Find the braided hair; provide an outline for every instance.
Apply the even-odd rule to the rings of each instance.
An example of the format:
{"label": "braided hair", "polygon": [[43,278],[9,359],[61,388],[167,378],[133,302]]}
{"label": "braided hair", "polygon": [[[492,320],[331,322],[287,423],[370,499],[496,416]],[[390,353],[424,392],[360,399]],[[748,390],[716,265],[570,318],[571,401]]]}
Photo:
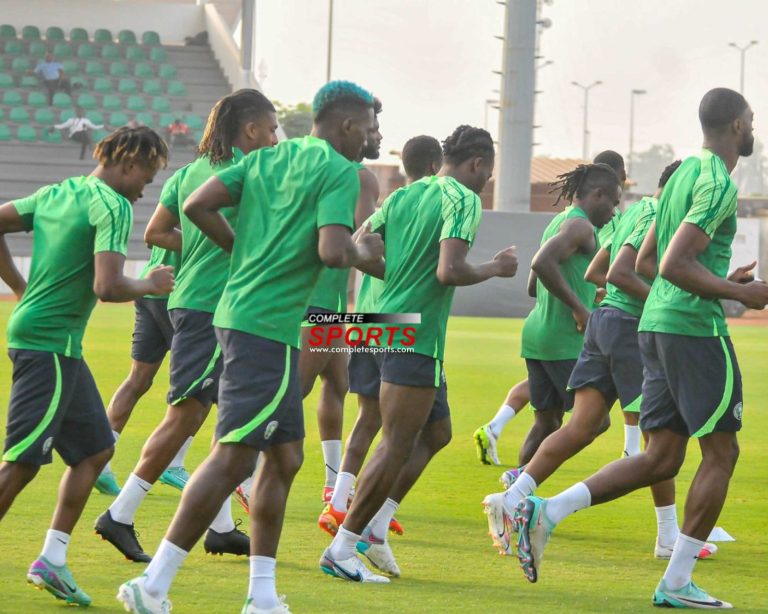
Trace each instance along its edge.
{"label": "braided hair", "polygon": [[591,191],[599,187],[620,187],[620,181],[614,170],[605,163],[579,165],[573,170],[557,176],[557,180],[549,184],[551,188],[548,193],[558,193],[557,199],[553,206],[558,205],[563,198],[570,202],[576,198],[582,198]]}
{"label": "braided hair", "polygon": [[460,164],[468,159],[479,156],[491,160],[494,156],[494,146],[493,141],[489,133],[485,130],[466,125],[462,125],[455,129],[453,133],[443,141],[443,156],[449,163],[455,166]]}
{"label": "braided hair", "polygon": [[116,130],[96,144],[92,155],[102,167],[109,167],[129,162],[156,169],[163,168],[167,165],[168,155],[168,148],[164,140],[153,130],[145,126],[135,128],[123,127]]}
{"label": "braided hair", "polygon": [[253,121],[270,112],[275,113],[275,108],[271,101],[260,92],[254,89],[241,89],[218,100],[209,115],[203,135],[198,147],[198,155],[207,156],[212,165],[232,157],[232,147],[243,125],[249,121]]}

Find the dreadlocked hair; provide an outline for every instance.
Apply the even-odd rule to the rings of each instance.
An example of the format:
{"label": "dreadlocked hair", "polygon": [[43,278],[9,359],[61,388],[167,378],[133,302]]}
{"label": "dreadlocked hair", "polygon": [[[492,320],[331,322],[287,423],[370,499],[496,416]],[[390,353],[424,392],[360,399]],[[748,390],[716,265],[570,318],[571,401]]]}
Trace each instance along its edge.
{"label": "dreadlocked hair", "polygon": [[492,138],[489,133],[485,130],[466,125],[462,125],[455,129],[453,133],[443,141],[443,147],[442,149],[444,157],[450,164],[455,165],[460,164],[468,159],[479,156],[488,159],[494,158],[494,146]]}
{"label": "dreadlocked hair", "polygon": [[557,176],[557,180],[549,184],[551,188],[548,193],[558,193],[558,197],[553,206],[557,206],[562,198],[570,202],[576,198],[582,198],[595,188],[612,186],[619,187],[620,181],[614,170],[606,164],[602,163],[579,165],[573,170]]}
{"label": "dreadlocked hair", "polygon": [[168,155],[168,147],[164,140],[153,130],[145,126],[135,128],[123,127],[116,130],[97,143],[93,152],[93,156],[101,166],[108,167],[129,162],[156,169],[163,168],[167,165]]}
{"label": "dreadlocked hair", "polygon": [[241,89],[218,100],[209,115],[203,135],[198,147],[198,155],[207,156],[212,165],[232,158],[232,147],[243,125],[249,121],[257,120],[266,113],[275,112],[275,107],[262,93],[254,89]]}

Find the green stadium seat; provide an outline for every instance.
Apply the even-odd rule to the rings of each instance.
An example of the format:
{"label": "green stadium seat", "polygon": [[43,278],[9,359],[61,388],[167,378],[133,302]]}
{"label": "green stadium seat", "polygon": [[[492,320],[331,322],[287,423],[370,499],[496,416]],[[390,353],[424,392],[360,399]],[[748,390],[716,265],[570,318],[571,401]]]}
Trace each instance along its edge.
{"label": "green stadium seat", "polygon": [[46,95],[41,92],[33,91],[28,95],[27,100],[27,105],[36,108],[42,108],[48,106],[48,99]]}
{"label": "green stadium seat", "polygon": [[143,81],[143,85],[142,89],[143,93],[149,95],[154,96],[162,94],[162,87],[159,81],[155,79],[147,79]]}
{"label": "green stadium seat", "polygon": [[160,65],[158,71],[158,77],[165,79],[175,79],[177,75],[176,69],[173,65],[165,63]]}
{"label": "green stadium seat", "polygon": [[83,77],[75,76],[70,79],[70,82],[73,88],[88,89],[89,87],[89,82]]}
{"label": "green stadium seat", "polygon": [[53,125],[56,121],[55,114],[53,110],[49,108],[42,108],[36,110],[34,114],[34,121],[39,124],[48,125]]}
{"label": "green stadium seat", "polygon": [[141,47],[133,45],[126,48],[126,59],[130,61],[136,62],[140,62],[146,60],[146,55],[144,51]]}
{"label": "green stadium seat", "polygon": [[166,62],[168,58],[168,54],[163,47],[152,47],[149,54],[149,59],[154,62]]}
{"label": "green stadium seat", "polygon": [[25,56],[21,56],[13,59],[11,64],[11,68],[13,72],[22,73],[26,72],[33,68],[31,59]]}
{"label": "green stadium seat", "polygon": [[94,32],[94,36],[93,41],[99,43],[114,43],[111,31],[101,28],[103,29],[98,29]]}
{"label": "green stadium seat", "polygon": [[80,94],[77,98],[77,105],[87,110],[92,110],[98,107],[96,99],[93,95],[85,93],[86,94]]}
{"label": "green stadium seat", "polygon": [[105,72],[103,64],[99,61],[95,60],[87,60],[85,67],[85,74],[91,76],[104,76]]}
{"label": "green stadium seat", "polygon": [[37,139],[37,135],[36,131],[32,126],[26,125],[22,125],[17,128],[16,135],[17,140],[25,142],[35,142]]}
{"label": "green stadium seat", "polygon": [[41,37],[40,29],[35,26],[24,26],[22,29],[22,39],[27,40],[39,40]]}
{"label": "green stadium seat", "polygon": [[87,118],[95,124],[104,124],[104,115],[101,111],[95,110],[91,111],[87,114]]}
{"label": "green stadium seat", "polygon": [[116,61],[110,65],[109,74],[114,77],[124,77],[129,76],[130,73],[128,67],[125,63]]}
{"label": "green stadium seat", "polygon": [[121,78],[118,83],[118,92],[122,94],[137,94],[139,90],[137,84],[133,79],[127,78]]}
{"label": "green stadium seat", "polygon": [[88,33],[86,29],[79,27],[75,27],[70,32],[70,41],[75,42],[89,42],[89,37]]}
{"label": "green stadium seat", "polygon": [[66,42],[59,42],[54,45],[52,52],[56,59],[60,60],[72,57],[73,55],[72,47]]}
{"label": "green stadium seat", "polygon": [[171,105],[168,99],[161,97],[156,97],[152,99],[151,110],[157,113],[165,113],[171,111]]}
{"label": "green stadium seat", "polygon": [[6,90],[3,94],[2,103],[7,106],[18,106],[23,104],[23,100],[22,95],[18,91],[12,90]]}
{"label": "green stadium seat", "polygon": [[9,121],[21,124],[27,124],[30,120],[30,116],[28,111],[23,107],[15,107],[9,110]]}
{"label": "green stadium seat", "polygon": [[165,128],[175,121],[177,115],[170,113],[165,113],[160,115],[159,122],[159,127]]}
{"label": "green stadium seat", "polygon": [[10,141],[12,138],[10,127],[6,124],[0,124],[0,141]]}
{"label": "green stadium seat", "polygon": [[93,82],[93,91],[100,93],[111,93],[113,90],[112,80],[108,78],[104,77],[96,77]]}
{"label": "green stadium seat", "polygon": [[63,139],[61,132],[57,130],[50,131],[49,129],[42,129],[40,135],[40,137],[43,142],[52,143],[61,143]]}
{"label": "green stadium seat", "polygon": [[58,123],[63,123],[75,116],[74,110],[70,108],[62,111],[61,112],[59,116],[59,120]]}
{"label": "green stadium seat", "polygon": [[93,44],[87,43],[81,43],[77,49],[76,56],[83,59],[92,59],[98,57],[96,48]]}
{"label": "green stadium seat", "polygon": [[135,65],[134,70],[134,76],[140,78],[144,79],[148,78],[152,78],[155,74],[154,67],[151,63],[145,62],[140,62]]}
{"label": "green stadium seat", "polygon": [[121,58],[120,47],[114,44],[107,44],[102,47],[101,51],[101,55],[102,59],[109,60],[118,60]]}
{"label": "green stadium seat", "polygon": [[21,76],[19,83],[19,87],[24,88],[35,88],[39,86],[40,82],[37,76],[33,75],[26,74]]}
{"label": "green stadium seat", "polygon": [[62,62],[63,68],[63,72],[67,75],[74,75],[80,73],[80,65],[78,61],[71,59],[66,59]]}
{"label": "green stadium seat", "polygon": [[5,118],[5,113],[4,109],[0,108],[0,121],[4,120]]}
{"label": "green stadium seat", "polygon": [[146,102],[143,96],[137,95],[133,95],[128,97],[126,105],[126,108],[133,111],[144,111],[146,108]]}
{"label": "green stadium seat", "polygon": [[158,33],[154,31],[147,31],[142,34],[142,44],[148,46],[157,45],[161,45],[160,37]]}
{"label": "green stadium seat", "polygon": [[117,36],[119,43],[126,45],[135,45],[137,42],[136,34],[131,30],[124,29],[119,32]]}
{"label": "green stadium seat", "polygon": [[0,73],[0,88],[4,89],[13,88],[15,85],[15,83],[12,75],[8,73]]}
{"label": "green stadium seat", "polygon": [[184,122],[189,126],[190,130],[200,130],[204,127],[202,119],[198,115],[189,114],[184,116]]}
{"label": "green stadium seat", "polygon": [[53,105],[58,108],[66,108],[72,106],[72,101],[71,96],[63,92],[55,92],[53,99]]}
{"label": "green stadium seat", "polygon": [[185,96],[187,93],[187,89],[185,85],[181,81],[175,80],[170,80],[167,85],[167,93],[172,96]]}
{"label": "green stadium seat", "polygon": [[6,62],[5,58],[1,53],[0,56],[0,70],[4,70],[6,66]]}
{"label": "green stadium seat", "polygon": [[92,138],[94,143],[97,143],[105,138],[109,133],[108,131],[104,129],[100,129],[93,132]]}
{"label": "green stadium seat", "polygon": [[65,38],[64,32],[62,28],[56,26],[52,26],[47,28],[46,33],[46,39],[49,41],[63,41]]}
{"label": "green stadium seat", "polygon": [[16,29],[13,25],[7,24],[2,24],[0,27],[0,40],[17,39],[17,33]]}
{"label": "green stadium seat", "polygon": [[114,112],[109,115],[108,122],[110,126],[117,128],[125,125],[128,123],[129,119],[127,114],[123,112]]}
{"label": "green stadium seat", "polygon": [[40,58],[44,57],[47,52],[48,47],[46,42],[37,40],[30,43],[28,49],[28,55],[36,58]]}
{"label": "green stadium seat", "polygon": [[120,97],[114,94],[108,94],[103,97],[101,106],[104,110],[113,111],[121,110],[123,107]]}
{"label": "green stadium seat", "polygon": [[17,40],[10,40],[6,42],[4,49],[4,54],[9,55],[19,55],[23,53],[24,49],[23,43]]}
{"label": "green stadium seat", "polygon": [[155,126],[155,121],[154,116],[150,113],[144,112],[140,112],[135,115],[135,119],[146,126],[151,127]]}

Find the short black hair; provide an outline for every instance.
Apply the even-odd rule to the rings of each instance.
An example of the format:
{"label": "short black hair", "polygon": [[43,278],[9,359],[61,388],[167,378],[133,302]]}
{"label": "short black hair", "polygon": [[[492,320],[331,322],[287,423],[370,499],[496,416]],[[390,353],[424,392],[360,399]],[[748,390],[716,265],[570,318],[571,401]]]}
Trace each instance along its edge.
{"label": "short black hair", "polygon": [[453,133],[443,141],[443,155],[446,160],[454,165],[458,165],[470,158],[477,156],[483,157],[492,160],[495,154],[493,141],[491,136],[486,130],[466,125],[462,125],[455,129]]}
{"label": "short black hair", "polygon": [[748,104],[743,95],[733,90],[726,88],[714,88],[707,92],[702,99],[699,108],[699,117],[703,131],[721,129],[741,116]]}
{"label": "short black hair", "polygon": [[663,188],[669,180],[673,174],[681,164],[683,160],[676,160],[664,168],[658,182],[658,187]]}
{"label": "short black hair", "polygon": [[625,165],[623,157],[615,151],[611,150],[605,150],[598,154],[593,161],[594,164],[605,164],[612,168],[618,176],[625,168]]}
{"label": "short black hair", "polygon": [[585,164],[577,166],[574,170],[558,175],[557,180],[549,184],[551,188],[549,192],[558,194],[554,207],[564,198],[570,203],[574,198],[581,198],[594,189],[604,187],[620,187],[620,179],[612,167],[603,163]]}
{"label": "short black hair", "polygon": [[404,169],[408,177],[414,179],[418,179],[425,176],[429,173],[431,167],[435,162],[438,166],[442,163],[443,154],[441,146],[439,142],[436,138],[425,135],[419,135],[408,140],[403,147],[401,155]]}
{"label": "short black hair", "polygon": [[335,113],[345,113],[375,108],[375,101],[373,95],[355,83],[347,81],[331,81],[318,90],[313,100],[312,106],[315,122],[320,123]]}

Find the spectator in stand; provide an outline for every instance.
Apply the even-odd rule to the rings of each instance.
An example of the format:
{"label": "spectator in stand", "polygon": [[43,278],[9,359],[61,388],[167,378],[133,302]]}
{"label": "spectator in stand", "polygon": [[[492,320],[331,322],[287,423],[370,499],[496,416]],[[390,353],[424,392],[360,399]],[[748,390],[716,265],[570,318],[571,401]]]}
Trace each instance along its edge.
{"label": "spectator in stand", "polygon": [[75,107],[75,117],[71,118],[63,123],[54,125],[49,132],[53,132],[54,128],[59,130],[68,129],[68,138],[80,144],[81,148],[79,159],[83,160],[86,152],[92,142],[91,135],[92,130],[104,129],[104,125],[96,125],[85,117],[84,110],[80,107]]}
{"label": "spectator in stand", "polygon": [[183,146],[188,146],[193,144],[193,140],[190,134],[189,126],[178,117],[174,122],[167,126],[166,131],[168,139],[168,143],[172,148],[178,145]]}
{"label": "spectator in stand", "polygon": [[52,53],[48,52],[43,60],[39,61],[33,71],[36,74],[40,75],[43,83],[48,92],[49,105],[53,105],[53,97],[57,90],[61,90],[69,94],[71,93],[71,86],[70,82],[63,74],[63,65],[55,59]]}

